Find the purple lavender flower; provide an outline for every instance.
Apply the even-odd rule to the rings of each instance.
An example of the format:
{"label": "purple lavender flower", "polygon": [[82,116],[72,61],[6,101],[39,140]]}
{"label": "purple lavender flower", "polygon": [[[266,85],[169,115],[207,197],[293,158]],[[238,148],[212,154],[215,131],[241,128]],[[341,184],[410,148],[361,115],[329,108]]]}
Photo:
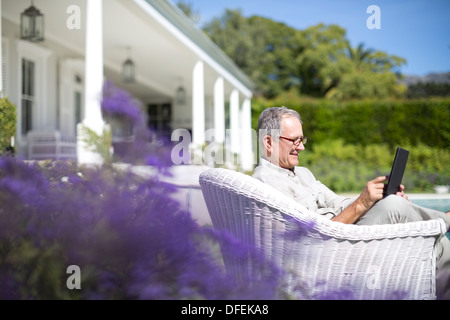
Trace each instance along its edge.
{"label": "purple lavender flower", "polygon": [[114,126],[119,126],[123,125],[130,130],[128,140],[123,142],[113,141],[114,153],[115,160],[128,163],[154,166],[161,169],[161,173],[168,173],[167,168],[173,164],[170,155],[172,147],[171,141],[163,141],[162,138],[156,136],[147,126],[147,115],[136,100],[126,91],[116,86],[110,81],[106,81],[103,90],[103,97],[101,105],[103,114],[108,121],[112,121],[113,133],[114,134]]}
{"label": "purple lavender flower", "polygon": [[[0,299],[217,299],[271,299],[275,298],[279,274],[276,268],[270,273],[254,272],[259,275],[257,285],[250,287],[237,282],[223,269],[218,250],[218,240],[227,245],[230,251],[260,259],[261,255],[242,245],[231,237],[215,230],[199,226],[170,196],[176,189],[155,179],[144,179],[129,172],[116,170],[110,167],[82,170],[69,163],[55,163],[44,167],[26,163],[18,159],[6,157],[0,159],[0,283]],[[69,265],[76,265],[80,267],[82,278],[82,290],[70,290],[65,286],[68,275],[64,272]],[[268,263],[260,263],[267,272]]]}
{"label": "purple lavender flower", "polygon": [[142,112],[138,104],[134,98],[126,91],[116,86],[110,81],[105,81],[103,92],[103,98],[101,104],[102,110],[105,115],[108,115],[120,117],[125,117],[131,120],[134,125],[140,125],[144,120],[142,116]]}

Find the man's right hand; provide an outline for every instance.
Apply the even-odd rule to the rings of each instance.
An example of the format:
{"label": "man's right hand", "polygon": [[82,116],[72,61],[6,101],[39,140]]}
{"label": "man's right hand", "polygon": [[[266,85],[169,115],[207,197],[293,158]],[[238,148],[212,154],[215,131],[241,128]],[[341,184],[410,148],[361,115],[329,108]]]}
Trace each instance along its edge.
{"label": "man's right hand", "polygon": [[366,210],[366,212],[378,201],[382,199],[384,195],[385,183],[383,182],[387,181],[387,176],[380,176],[368,182],[367,183],[365,188],[361,194],[358,199],[360,199]]}
{"label": "man's right hand", "polygon": [[334,221],[350,224],[354,223],[368,211],[375,203],[383,198],[385,185],[384,181],[388,180],[386,176],[380,176],[368,182],[367,183],[365,188],[358,198],[350,205],[337,216],[332,219]]}

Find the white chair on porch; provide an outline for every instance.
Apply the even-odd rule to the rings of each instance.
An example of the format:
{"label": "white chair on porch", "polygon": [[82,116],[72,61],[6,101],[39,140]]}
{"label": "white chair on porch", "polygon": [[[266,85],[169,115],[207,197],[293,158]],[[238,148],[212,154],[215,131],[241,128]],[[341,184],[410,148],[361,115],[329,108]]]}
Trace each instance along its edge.
{"label": "white chair on porch", "polygon": [[[248,175],[223,168],[214,168],[201,173],[199,180],[208,210],[215,228],[229,232],[245,245],[252,245],[262,250],[265,256],[289,274],[287,279],[289,292],[293,298],[320,299],[328,298],[373,299],[436,299],[435,273],[436,261],[434,249],[437,238],[445,232],[444,221],[437,220],[390,225],[365,226],[349,225],[331,221],[306,209],[293,200],[274,188]],[[243,279],[243,274],[252,270],[252,260],[246,261],[244,265],[231,255],[223,255],[226,270],[237,279]]]}

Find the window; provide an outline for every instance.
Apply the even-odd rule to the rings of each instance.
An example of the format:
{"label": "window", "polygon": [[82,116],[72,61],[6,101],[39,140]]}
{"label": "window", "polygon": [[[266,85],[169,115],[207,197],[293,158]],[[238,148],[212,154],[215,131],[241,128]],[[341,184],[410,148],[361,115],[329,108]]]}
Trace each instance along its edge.
{"label": "window", "polygon": [[77,124],[82,122],[82,93],[79,91],[75,91],[74,96],[74,133],[75,137],[77,133]]}
{"label": "window", "polygon": [[74,77],[74,111],[73,109],[74,115],[74,124],[73,126],[74,130],[73,132],[76,137],[77,134],[77,126],[79,122],[80,124],[82,120],[83,102],[83,81],[81,77],[77,73]]}
{"label": "window", "polygon": [[162,138],[168,138],[170,141],[171,133],[172,107],[170,102],[165,104],[150,104],[147,109],[148,113],[149,121],[148,125],[151,130],[157,135]]}
{"label": "window", "polygon": [[22,59],[22,118],[21,120],[22,134],[26,135],[28,131],[31,131],[33,127],[33,108],[35,104],[35,66],[34,62],[26,59]]}
{"label": "window", "polygon": [[26,136],[30,130],[43,130],[52,126],[49,120],[51,116],[55,112],[47,101],[48,81],[49,83],[48,70],[48,59],[53,52],[49,50],[29,41],[18,40],[14,41],[16,45],[17,61],[15,74],[18,74],[19,84],[17,101],[18,121],[18,143],[25,147],[27,143]]}

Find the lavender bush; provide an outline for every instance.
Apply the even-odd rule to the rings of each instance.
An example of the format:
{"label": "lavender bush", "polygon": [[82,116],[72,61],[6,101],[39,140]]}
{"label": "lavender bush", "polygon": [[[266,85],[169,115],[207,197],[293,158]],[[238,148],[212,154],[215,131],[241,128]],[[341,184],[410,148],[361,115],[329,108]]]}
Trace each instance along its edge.
{"label": "lavender bush", "polygon": [[[106,168],[81,170],[74,164],[63,162],[50,162],[39,165],[27,163],[11,157],[2,157],[0,161],[0,285],[0,299],[246,299],[272,299],[277,297],[279,274],[274,268],[253,287],[243,286],[231,279],[223,269],[217,244],[219,239],[237,254],[254,254],[225,235],[206,227],[201,227],[169,197],[174,188],[156,179],[145,180],[128,172]],[[81,271],[81,290],[69,290],[65,284],[69,275],[65,272],[69,265],[78,265]]]}
{"label": "lavender bush", "polygon": [[[153,137],[146,126],[145,114],[130,94],[106,81],[101,111],[105,117],[125,120],[133,126],[133,139],[124,149],[114,150],[114,160],[150,165],[158,169],[158,175],[151,179],[145,179],[109,163],[100,168],[86,168],[70,162],[25,162],[10,156],[2,156],[0,162],[0,299],[246,299],[272,299],[278,297],[280,273],[263,259],[256,250],[244,247],[227,235],[208,227],[200,227],[187,212],[183,211],[171,195],[177,189],[159,180],[161,175],[170,174],[170,145]],[[260,259],[261,267],[267,272],[256,280],[251,274],[245,283],[253,283],[252,287],[236,282],[225,272],[219,248],[219,241],[225,251],[229,250],[238,255]],[[81,289],[69,289],[66,282],[71,274],[67,274],[67,267],[79,266],[81,275]]]}

